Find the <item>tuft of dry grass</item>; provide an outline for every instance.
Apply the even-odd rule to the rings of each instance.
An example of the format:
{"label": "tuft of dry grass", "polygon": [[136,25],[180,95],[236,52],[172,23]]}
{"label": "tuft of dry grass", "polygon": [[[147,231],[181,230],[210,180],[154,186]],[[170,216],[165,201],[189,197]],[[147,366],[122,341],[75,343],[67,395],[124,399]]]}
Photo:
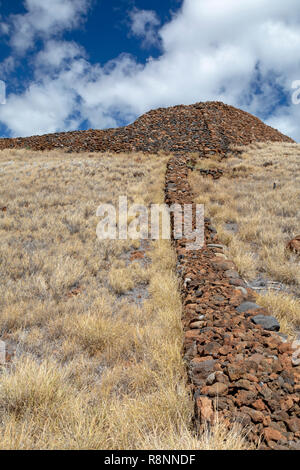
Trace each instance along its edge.
{"label": "tuft of dry grass", "polygon": [[[276,313],[281,322],[282,330],[287,333],[300,328],[300,310],[299,306],[300,290],[300,257],[286,251],[286,243],[300,232],[299,222],[300,206],[300,148],[299,144],[279,143],[256,143],[245,147],[235,147],[228,159],[220,161],[213,159],[198,162],[195,170],[191,175],[192,186],[197,198],[196,202],[205,204],[207,214],[212,217],[218,231],[219,238],[227,247],[227,254],[236,264],[241,275],[251,284],[260,278],[278,283],[282,291],[279,295],[271,291],[264,297],[263,304]],[[197,173],[197,168],[202,168],[203,163],[205,168],[222,168],[224,175],[220,180],[211,180]],[[283,297],[285,301],[284,312],[281,306]]]}
{"label": "tuft of dry grass", "polygon": [[295,332],[295,328],[299,327],[300,305],[300,299],[292,295],[285,292],[275,292],[270,290],[263,295],[257,295],[257,300],[259,304],[266,308],[275,315],[278,319],[280,323],[282,331],[291,336],[293,336]]}

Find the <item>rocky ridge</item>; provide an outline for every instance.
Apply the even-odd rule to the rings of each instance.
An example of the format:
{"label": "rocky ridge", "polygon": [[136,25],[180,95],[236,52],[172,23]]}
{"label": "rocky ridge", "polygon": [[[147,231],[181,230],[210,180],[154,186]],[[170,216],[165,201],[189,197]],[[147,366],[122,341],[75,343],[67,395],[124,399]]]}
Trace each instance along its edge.
{"label": "rocky ridge", "polygon": [[[184,357],[188,371],[190,386],[194,397],[195,409],[195,423],[199,431],[208,425],[213,424],[216,414],[224,419],[230,429],[234,421],[246,427],[248,431],[247,438],[263,449],[300,449],[300,341],[288,342],[286,337],[279,332],[280,326],[276,319],[268,312],[255,303],[255,292],[248,288],[239,275],[236,266],[226,258],[211,220],[205,218],[205,245],[201,250],[195,251],[187,249],[189,239],[173,239],[177,257],[177,270],[182,287],[184,339]],[[174,204],[193,204],[193,195],[188,180],[188,175],[195,162],[187,153],[178,153],[169,160],[166,175],[166,203],[170,206]],[[221,134],[217,129],[215,133],[221,141],[218,153],[226,155],[230,143],[250,143],[245,124],[242,133],[229,137],[230,131],[224,127]],[[202,125],[202,139],[203,149],[198,158],[206,158],[215,144],[210,142],[212,131],[208,131],[203,118]],[[230,119],[221,121],[220,126],[230,125]],[[221,172],[211,176],[208,171],[207,176],[222,177]],[[239,129],[239,124],[232,123],[232,128]],[[257,141],[262,139],[260,131],[257,135]],[[193,218],[193,229],[196,225]],[[255,130],[251,138],[255,137]]]}
{"label": "rocky ridge", "polygon": [[229,144],[245,145],[255,141],[277,141],[294,142],[290,138],[271,128],[255,117],[234,107],[226,105],[220,102],[207,102],[186,106],[178,106],[153,110],[143,115],[132,124],[122,128],[102,130],[74,131],[75,132],[57,133],[23,138],[5,139],[0,139],[0,149],[11,148],[26,148],[36,150],[62,149],[68,152],[104,152],[108,151],[117,152],[125,152],[138,151],[154,153],[162,150],[166,152],[201,152],[210,155],[226,153]]}

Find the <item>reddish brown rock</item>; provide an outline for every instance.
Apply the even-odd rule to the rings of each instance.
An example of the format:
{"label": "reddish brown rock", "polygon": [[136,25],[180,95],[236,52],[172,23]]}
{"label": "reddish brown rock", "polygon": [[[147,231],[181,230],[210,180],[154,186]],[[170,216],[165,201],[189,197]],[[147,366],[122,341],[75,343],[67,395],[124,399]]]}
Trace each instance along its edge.
{"label": "reddish brown rock", "polygon": [[251,408],[245,406],[241,408],[241,411],[248,414],[253,422],[256,423],[262,423],[264,419],[264,414],[260,411],[255,410]]}
{"label": "reddish brown rock", "polygon": [[228,366],[227,370],[229,377],[231,381],[235,381],[242,378],[246,372],[244,365],[230,365],[232,366]]}
{"label": "reddish brown rock", "polygon": [[210,399],[204,396],[201,396],[196,398],[196,413],[198,416],[201,423],[202,425],[206,422],[212,422],[214,415],[213,407],[212,402]]}
{"label": "reddish brown rock", "polygon": [[287,420],[286,419],[286,423],[289,430],[294,433],[299,433],[300,431],[300,418],[295,417]]}
{"label": "reddish brown rock", "polygon": [[295,253],[300,254],[300,234],[293,239],[294,240],[289,241],[287,245],[287,249]]}
{"label": "reddish brown rock", "polygon": [[218,382],[214,384],[205,388],[205,394],[206,392],[208,396],[213,397],[219,396],[226,395],[228,391],[228,387],[227,385],[223,383]]}
{"label": "reddish brown rock", "polygon": [[241,390],[236,394],[235,399],[235,403],[240,407],[243,405],[251,405],[255,400],[257,396],[257,393],[252,391],[245,390]]}
{"label": "reddish brown rock", "polygon": [[143,251],[135,251],[134,253],[133,251],[130,257],[130,261],[138,260],[139,259],[143,259],[145,256],[145,252]]}
{"label": "reddish brown rock", "polygon": [[278,430],[273,428],[274,427],[268,427],[264,429],[263,435],[267,442],[274,441],[286,440],[285,436]]}
{"label": "reddish brown rock", "polygon": [[285,352],[289,353],[292,352],[292,345],[289,343],[282,343],[278,348],[281,353],[287,353]]}

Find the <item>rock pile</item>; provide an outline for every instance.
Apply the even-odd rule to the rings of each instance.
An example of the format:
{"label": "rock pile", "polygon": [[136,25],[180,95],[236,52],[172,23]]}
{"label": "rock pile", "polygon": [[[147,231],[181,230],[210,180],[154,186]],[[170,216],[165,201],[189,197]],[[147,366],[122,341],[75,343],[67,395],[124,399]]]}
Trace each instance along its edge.
{"label": "rock pile", "polygon": [[198,171],[201,175],[206,176],[210,176],[211,178],[215,180],[221,178],[222,175],[223,177],[223,171],[220,169],[198,169]]}
{"label": "rock pile", "polygon": [[36,150],[62,149],[68,152],[102,152],[106,151],[121,152],[141,151],[155,153],[161,150],[168,152],[201,152],[210,155],[226,153],[229,144],[248,144],[254,141],[278,141],[293,142],[290,138],[267,126],[257,118],[243,111],[219,102],[208,102],[185,106],[178,106],[153,110],[143,115],[132,124],[122,128],[101,130],[78,131],[12,139],[0,139],[0,149],[11,148],[26,148]]}

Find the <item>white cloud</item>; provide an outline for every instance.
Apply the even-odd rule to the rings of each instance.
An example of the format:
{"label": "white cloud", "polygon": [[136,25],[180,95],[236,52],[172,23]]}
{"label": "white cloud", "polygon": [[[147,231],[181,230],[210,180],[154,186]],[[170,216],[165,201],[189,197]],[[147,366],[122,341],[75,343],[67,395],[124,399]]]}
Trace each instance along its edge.
{"label": "white cloud", "polygon": [[142,10],[135,8],[130,12],[131,28],[131,34],[137,37],[143,39],[142,45],[145,47],[159,44],[159,38],[157,30],[160,24],[160,20],[157,15],[155,11],[149,10]]}
{"label": "white cloud", "polygon": [[10,43],[13,48],[19,53],[23,53],[33,46],[37,38],[47,39],[56,35],[67,29],[71,29],[78,26],[89,6],[91,0],[25,0],[25,7],[27,11],[25,14],[11,15],[8,21],[11,36]]}
{"label": "white cloud", "polygon": [[[131,56],[123,54],[102,67],[88,62],[80,46],[49,37],[44,48],[35,58],[35,82],[22,95],[10,95],[5,106],[0,106],[0,120],[9,127],[14,135],[23,135],[68,129],[78,126],[81,121],[88,120],[91,127],[113,127],[119,123],[132,121],[136,116],[152,108],[217,99],[268,118],[268,123],[300,140],[300,107],[284,100],[285,95],[288,99],[294,91],[291,87],[292,80],[300,79],[300,63],[298,57],[300,42],[300,11],[297,0],[278,2],[271,0],[225,0],[185,0],[181,9],[170,21],[155,32],[155,37],[161,40],[161,55],[156,59],[149,58],[147,64],[140,64]],[[137,19],[131,23],[132,31],[144,41],[147,34],[147,23],[157,28],[157,23],[151,23],[152,13],[137,10]],[[50,36],[50,31],[46,25],[44,37]],[[52,18],[43,21],[45,25],[52,23]],[[78,8],[74,18],[78,21]],[[69,28],[71,23],[65,21]]]}
{"label": "white cloud", "polygon": [[[9,33],[9,26],[8,24],[4,22],[0,22],[0,34],[3,35],[8,35]],[[1,15],[0,17],[1,19]]]}
{"label": "white cloud", "polygon": [[68,62],[77,60],[85,56],[85,50],[77,44],[75,42],[65,41],[49,40],[45,45],[44,49],[37,54],[35,59],[36,71],[39,72],[40,68],[47,69],[53,71],[59,69]]}
{"label": "white cloud", "polygon": [[3,60],[0,64],[0,76],[3,81],[6,77],[9,77],[9,74],[14,70],[15,66],[15,59],[11,56]]}
{"label": "white cloud", "polygon": [[8,128],[13,129],[13,135],[25,135],[40,134],[57,131],[59,129],[70,130],[79,125],[79,121],[74,118],[70,120],[70,115],[75,112],[76,102],[76,95],[71,89],[66,90],[61,82],[53,80],[54,81],[31,85],[25,93],[19,96],[15,95],[10,97],[7,104],[1,107],[1,120]]}

